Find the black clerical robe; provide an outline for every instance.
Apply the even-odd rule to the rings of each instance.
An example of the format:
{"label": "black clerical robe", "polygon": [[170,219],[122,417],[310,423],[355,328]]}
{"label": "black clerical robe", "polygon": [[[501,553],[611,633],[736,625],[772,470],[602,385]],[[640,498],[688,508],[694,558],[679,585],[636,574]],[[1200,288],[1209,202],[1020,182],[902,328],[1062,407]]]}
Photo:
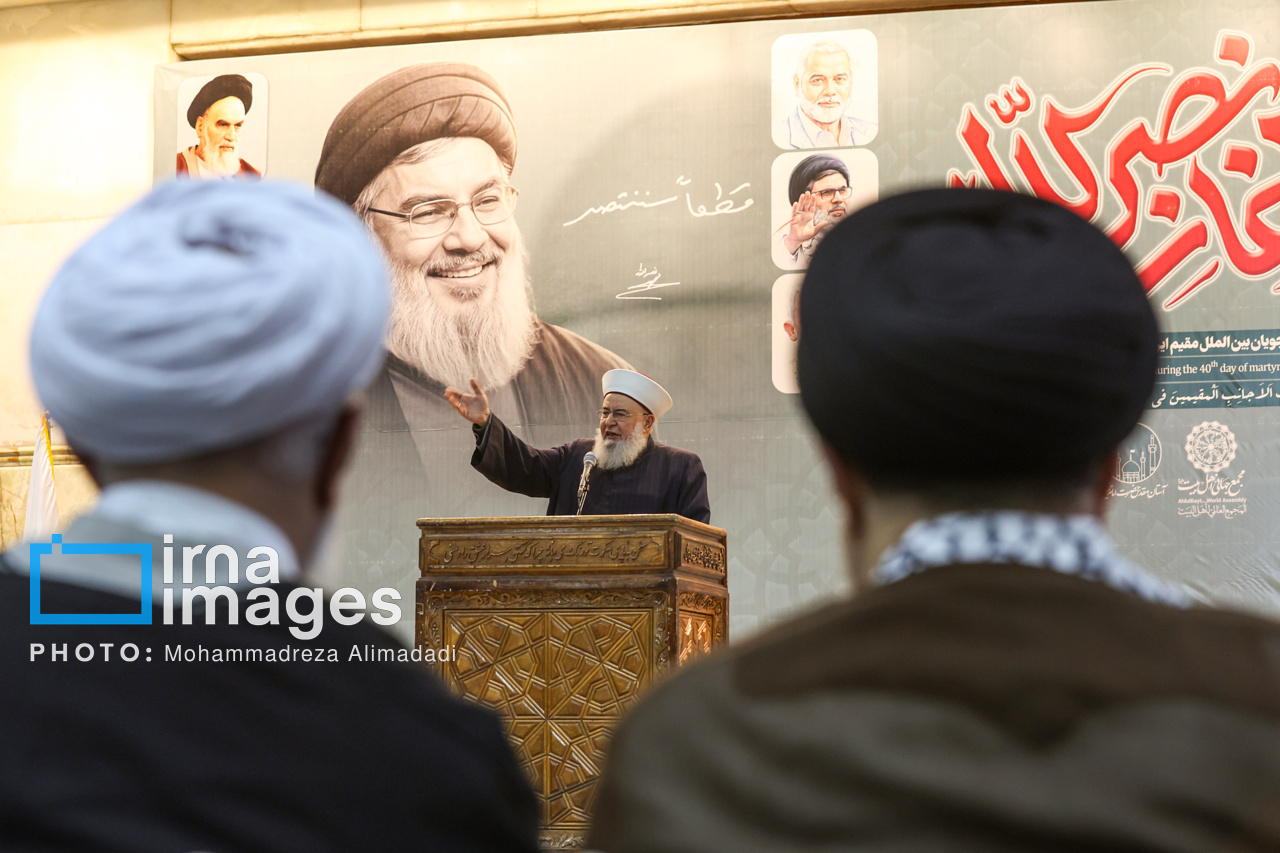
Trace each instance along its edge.
{"label": "black clerical robe", "polygon": [[[48,614],[152,614],[152,625],[29,625],[29,575],[12,570],[7,555],[0,557],[0,724],[6,743],[0,754],[0,847],[6,850],[175,852],[180,851],[455,851],[461,853],[536,851],[537,804],[494,714],[455,698],[390,636],[367,621],[345,626],[332,619],[326,601],[322,633],[313,641],[298,640],[285,625],[249,625],[243,609],[233,625],[221,597],[215,625],[197,611],[192,624],[165,624],[162,605],[41,577],[41,610]],[[68,532],[69,541],[150,543],[156,563],[162,559],[160,538],[109,519],[81,517]],[[282,603],[296,587],[283,581],[274,586]]]}
{"label": "black clerical robe", "polygon": [[[417,519],[424,516],[502,516],[523,513],[522,500],[490,488],[476,479],[467,462],[475,442],[468,423],[458,416],[443,395],[445,386],[391,355],[367,392],[366,409],[339,505],[339,525],[344,546],[344,582],[366,590],[396,585],[411,602],[416,571],[405,557],[417,549]],[[581,433],[583,418],[600,409],[602,375],[610,369],[630,367],[620,356],[568,330],[538,320],[538,342],[530,358],[511,383],[488,391],[490,404],[523,439],[537,446],[552,446]]]}
{"label": "black clerical robe", "polygon": [[[594,469],[590,476],[590,488],[582,511],[583,515],[673,513],[704,523],[711,523],[706,474],[697,454],[660,444],[651,438],[633,465],[614,470]],[[507,490],[531,496],[549,498],[547,515],[576,515],[577,495],[585,454],[594,446],[590,439],[581,439],[547,450],[532,448],[509,430],[498,417],[491,415],[487,425],[480,433],[471,464],[488,479]]]}

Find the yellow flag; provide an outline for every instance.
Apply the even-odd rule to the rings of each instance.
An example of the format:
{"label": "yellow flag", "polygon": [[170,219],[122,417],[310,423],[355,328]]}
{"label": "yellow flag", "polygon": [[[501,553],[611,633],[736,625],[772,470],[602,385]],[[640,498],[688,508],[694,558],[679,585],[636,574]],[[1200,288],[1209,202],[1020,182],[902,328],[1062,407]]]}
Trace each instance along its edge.
{"label": "yellow flag", "polygon": [[54,482],[53,463],[47,413],[42,415],[42,422],[34,451],[27,500],[25,525],[23,539],[30,542],[45,540],[58,531],[59,517]]}

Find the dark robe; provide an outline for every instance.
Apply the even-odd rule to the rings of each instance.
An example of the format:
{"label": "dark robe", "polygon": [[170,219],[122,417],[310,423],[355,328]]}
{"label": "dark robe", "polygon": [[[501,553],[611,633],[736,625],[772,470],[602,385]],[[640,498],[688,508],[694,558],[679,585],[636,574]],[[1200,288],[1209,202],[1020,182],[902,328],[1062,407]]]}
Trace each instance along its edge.
{"label": "dark robe", "polygon": [[[587,497],[581,513],[585,515],[674,513],[704,523],[711,523],[706,474],[697,454],[660,444],[651,438],[635,462],[624,468],[609,470],[597,468],[591,472]],[[581,439],[546,450],[534,449],[512,433],[497,416],[491,415],[470,463],[488,479],[505,489],[530,496],[550,498],[546,515],[575,515],[584,456],[594,446],[591,440]]]}
{"label": "dark robe", "polygon": [[[522,426],[569,425],[577,432],[581,424],[599,409],[601,394],[601,377],[610,369],[631,367],[615,354],[572,332],[537,320],[537,343],[528,361],[508,384],[488,392],[491,408],[501,413],[510,424]],[[386,367],[387,383],[376,383],[370,393],[381,398],[372,402],[377,408],[374,421],[380,429],[406,428],[415,434],[442,427],[466,426],[443,395],[445,385],[427,376],[395,356],[389,356]]]}
{"label": "dark robe", "polygon": [[[508,516],[529,514],[524,498],[497,492],[478,480],[467,463],[475,441],[469,424],[454,411],[443,396],[444,386],[392,355],[368,391],[361,431],[343,487],[339,524],[344,545],[344,579],[365,590],[397,585],[410,601],[417,576],[417,519],[424,517]],[[601,401],[601,377],[610,369],[630,366],[616,354],[568,330],[538,320],[538,341],[527,363],[510,383],[489,392],[490,404],[522,438],[540,447],[558,444],[580,434],[593,422]]]}
{"label": "dark robe", "polygon": [[587,847],[609,853],[678,850],[688,853],[752,853],[781,850],[916,851],[1275,851],[1280,844],[1280,624],[1241,613],[1168,607],[1054,570],[1007,565],[939,566],[808,614],[681,671],[648,694],[621,724],[612,741]]}
{"label": "dark robe", "polygon": [[[0,725],[6,743],[0,754],[0,845],[6,850],[75,851],[252,851],[290,853],[361,851],[535,851],[537,804],[494,714],[454,697],[419,663],[380,659],[396,655],[404,648],[367,621],[345,626],[332,619],[326,601],[323,630],[313,641],[300,640],[290,633],[283,603],[295,586],[276,583],[283,625],[249,625],[243,615],[250,601],[241,597],[240,624],[230,624],[224,602],[213,626],[198,612],[191,624],[164,625],[162,606],[154,605],[151,625],[29,625],[29,575],[13,571],[0,556]],[[41,610],[45,613],[139,613],[139,599],[41,578]],[[150,542],[156,562],[162,558],[160,539],[121,524],[103,541]],[[300,653],[334,649],[338,660],[304,661]],[[76,659],[85,643],[94,651],[90,662]],[[32,660],[32,643],[46,650]]]}

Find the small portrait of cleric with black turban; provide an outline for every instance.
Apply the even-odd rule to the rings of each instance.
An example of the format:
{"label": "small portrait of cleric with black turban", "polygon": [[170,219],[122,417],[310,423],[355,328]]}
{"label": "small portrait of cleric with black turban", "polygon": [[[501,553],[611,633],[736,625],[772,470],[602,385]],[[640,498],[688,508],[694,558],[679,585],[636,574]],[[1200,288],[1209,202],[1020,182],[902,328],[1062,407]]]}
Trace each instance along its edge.
{"label": "small portrait of cleric with black turban", "polygon": [[773,169],[773,205],[779,225],[774,229],[771,249],[774,262],[783,269],[806,269],[816,248],[829,229],[853,210],[877,198],[877,167],[874,155],[866,151],[851,151],[842,153],[786,154],[776,158]]}
{"label": "small portrait of cleric with black turban", "polygon": [[456,427],[457,418],[443,393],[447,386],[467,388],[473,378],[487,392],[493,409],[510,424],[576,424],[599,405],[599,377],[609,369],[630,366],[615,354],[570,331],[542,321],[534,313],[516,204],[520,194],[511,176],[517,160],[517,130],[511,104],[496,79],[482,69],[465,63],[441,62],[402,67],[365,87],[335,116],[326,137],[315,174],[315,186],[348,204],[362,217],[385,254],[393,277],[393,310],[387,341],[389,356],[383,377],[370,392],[374,412],[396,411],[393,419],[415,435]]}
{"label": "small portrait of cleric with black turban", "polygon": [[[256,180],[262,177],[265,160],[265,132],[251,136],[245,131],[250,121],[247,116],[257,100],[259,107],[252,121],[260,123],[265,131],[265,98],[266,80],[259,74],[225,74],[210,78],[194,78],[184,81],[179,91],[179,104],[187,103],[186,111],[179,116],[179,140],[194,130],[195,142],[177,153],[176,171],[177,177],[207,180]],[[251,157],[259,164],[256,168],[250,161]]]}

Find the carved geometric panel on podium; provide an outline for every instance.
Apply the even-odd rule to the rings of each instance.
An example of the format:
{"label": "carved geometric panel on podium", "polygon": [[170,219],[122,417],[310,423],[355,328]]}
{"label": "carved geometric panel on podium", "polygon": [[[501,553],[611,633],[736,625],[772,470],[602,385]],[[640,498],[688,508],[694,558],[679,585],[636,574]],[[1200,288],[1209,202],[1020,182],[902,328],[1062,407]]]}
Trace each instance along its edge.
{"label": "carved geometric panel on podium", "polygon": [[694,658],[710,651],[712,646],[713,626],[711,618],[707,615],[694,613],[681,613],[679,626],[680,638],[679,664],[683,665]]}
{"label": "carved geometric panel on podium", "polygon": [[425,595],[425,638],[427,645],[454,646],[456,659],[439,666],[438,672],[453,689],[502,713],[511,742],[543,802],[545,841],[557,847],[586,830],[609,737],[620,716],[634,704],[654,673],[664,671],[670,662],[665,613],[670,601],[665,592],[639,590],[431,591]]}
{"label": "carved geometric panel on podium", "polygon": [[679,620],[677,624],[679,648],[678,664],[682,665],[724,643],[727,638],[726,600],[721,597],[692,592],[680,592],[679,597]]}
{"label": "carved geometric panel on podium", "polygon": [[493,613],[484,611],[450,612],[446,624],[446,645],[456,649],[453,677],[466,694],[509,717],[544,716],[546,707],[545,653],[546,623],[545,614],[526,612]]}
{"label": "carved geometric panel on podium", "polygon": [[651,667],[653,614],[646,610],[626,609],[607,611],[575,610],[557,611],[548,614],[548,668],[547,699],[550,714],[554,716],[605,716],[618,714],[635,700]]}
{"label": "carved geometric panel on podium", "polygon": [[547,724],[545,720],[527,717],[513,718],[504,716],[503,721],[508,739],[531,784],[540,794],[547,789],[546,766],[543,755],[545,749]]}
{"label": "carved geometric panel on podium", "polygon": [[548,745],[547,759],[549,784],[546,792],[546,818],[548,826],[585,827],[588,823],[608,743],[617,720],[613,718],[586,718],[573,720],[553,719],[547,723]]}

